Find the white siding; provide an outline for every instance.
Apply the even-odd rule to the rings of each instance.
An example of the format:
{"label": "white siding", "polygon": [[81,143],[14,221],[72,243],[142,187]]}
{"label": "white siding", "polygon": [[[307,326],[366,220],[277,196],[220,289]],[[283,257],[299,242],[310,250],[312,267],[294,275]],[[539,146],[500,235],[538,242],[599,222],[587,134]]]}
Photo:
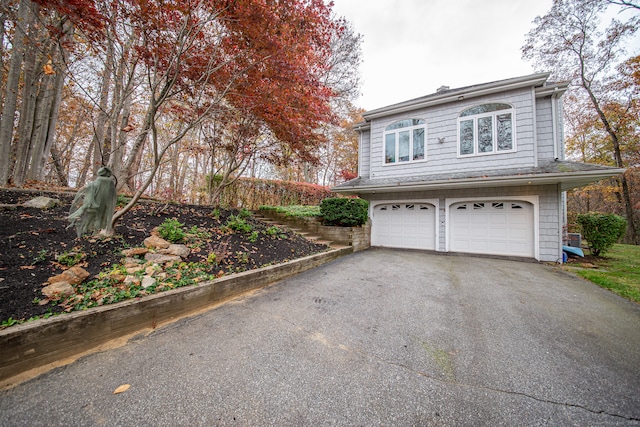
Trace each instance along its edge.
{"label": "white siding", "polygon": [[[371,178],[401,177],[464,171],[479,171],[494,168],[510,168],[535,166],[534,139],[534,100],[532,90],[525,89],[506,92],[502,94],[470,99],[373,120],[371,124],[371,155],[370,164]],[[515,112],[515,128],[516,152],[508,153],[458,158],[457,120],[460,113],[470,107],[489,102],[504,102],[513,105]],[[425,119],[427,123],[426,161],[393,165],[383,165],[383,136],[385,128],[395,121],[409,118]],[[443,139],[443,143],[438,142]]]}

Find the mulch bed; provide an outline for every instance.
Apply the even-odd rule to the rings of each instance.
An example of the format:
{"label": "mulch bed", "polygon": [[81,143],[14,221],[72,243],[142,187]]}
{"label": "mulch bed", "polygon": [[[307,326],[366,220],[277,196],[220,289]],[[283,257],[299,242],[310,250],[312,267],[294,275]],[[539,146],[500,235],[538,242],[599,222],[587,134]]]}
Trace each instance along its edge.
{"label": "mulch bed", "polygon": [[19,206],[12,209],[0,207],[0,321],[15,320],[24,320],[47,313],[59,313],[64,308],[53,304],[39,305],[38,301],[43,298],[41,290],[48,278],[62,272],[67,267],[56,261],[59,255],[75,252],[85,254],[81,266],[91,274],[90,278],[122,261],[121,250],[130,247],[141,247],[145,238],[150,236],[152,230],[168,219],[174,218],[183,223],[185,230],[195,226],[210,233],[211,237],[200,241],[185,262],[205,262],[210,253],[216,253],[216,264],[210,264],[210,273],[216,275],[229,274],[284,262],[326,250],[327,246],[315,244],[287,230],[274,236],[264,232],[269,226],[250,217],[246,220],[256,232],[250,241],[250,233],[232,232],[221,228],[231,215],[238,215],[237,211],[219,209],[219,216],[214,216],[213,207],[144,201],[138,204],[116,224],[114,237],[108,238],[99,238],[88,236],[77,239],[75,229],[66,229],[68,223],[66,219],[74,193],[53,193],[45,191],[20,191],[9,189],[0,189],[0,205],[21,204],[39,195],[61,199],[62,205],[44,210]]}

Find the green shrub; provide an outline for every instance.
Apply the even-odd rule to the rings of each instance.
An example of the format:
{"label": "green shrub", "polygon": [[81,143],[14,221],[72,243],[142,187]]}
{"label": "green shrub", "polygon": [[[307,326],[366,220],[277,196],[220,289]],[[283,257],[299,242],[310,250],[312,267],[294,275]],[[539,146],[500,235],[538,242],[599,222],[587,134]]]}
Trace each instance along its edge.
{"label": "green shrub", "polygon": [[320,206],[320,211],[324,225],[347,226],[359,226],[365,224],[368,218],[368,203],[366,200],[354,198],[328,198],[323,200]]}
{"label": "green shrub", "polygon": [[181,228],[185,225],[181,223],[176,219],[175,218],[171,219],[166,219],[158,228],[158,232],[162,238],[172,243],[180,242],[185,236],[185,231]]}
{"label": "green shrub", "polygon": [[240,216],[230,215],[224,227],[225,228],[238,232],[248,233],[252,231],[253,227],[249,224],[242,218]]}
{"label": "green shrub", "polygon": [[241,209],[238,215],[241,218],[246,219],[252,216],[252,212],[247,209],[243,208],[244,209]]}
{"label": "green shrub", "polygon": [[281,231],[279,227],[275,226],[270,226],[272,227],[268,227],[265,231],[265,235],[266,234],[272,237],[277,235],[281,233]]}
{"label": "green shrub", "polygon": [[593,213],[577,215],[577,223],[581,226],[583,238],[588,242],[591,253],[596,256],[602,255],[609,249],[624,235],[627,225],[627,221],[623,218],[615,214]]}
{"label": "green shrub", "polygon": [[122,194],[120,194],[117,196],[117,200],[116,205],[121,208],[128,204],[131,199],[131,198]]}
{"label": "green shrub", "polygon": [[80,252],[65,252],[56,257],[59,263],[70,267],[74,266],[84,259],[85,255]]}

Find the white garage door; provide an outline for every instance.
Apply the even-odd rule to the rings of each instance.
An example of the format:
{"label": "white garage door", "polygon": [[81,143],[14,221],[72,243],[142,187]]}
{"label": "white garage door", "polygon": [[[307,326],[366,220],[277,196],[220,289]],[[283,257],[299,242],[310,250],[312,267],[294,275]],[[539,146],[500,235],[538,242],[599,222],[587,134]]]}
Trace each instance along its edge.
{"label": "white garage door", "polygon": [[435,250],[435,220],[436,210],[433,204],[426,203],[395,203],[374,206],[373,212],[371,237],[373,246],[378,246]]}
{"label": "white garage door", "polygon": [[453,204],[450,209],[450,250],[456,252],[479,253],[531,257],[535,256],[534,222],[533,205],[523,201],[484,201],[480,202],[469,202]]}

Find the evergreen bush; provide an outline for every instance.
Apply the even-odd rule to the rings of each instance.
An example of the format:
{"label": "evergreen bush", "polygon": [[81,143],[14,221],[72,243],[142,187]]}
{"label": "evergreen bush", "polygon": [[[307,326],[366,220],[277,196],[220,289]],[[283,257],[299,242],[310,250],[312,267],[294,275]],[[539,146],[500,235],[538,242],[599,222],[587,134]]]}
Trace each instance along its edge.
{"label": "evergreen bush", "polygon": [[368,208],[369,204],[366,200],[355,198],[326,198],[321,202],[320,209],[320,213],[323,218],[323,224],[327,225],[342,226],[360,226],[366,223],[368,216]]}

